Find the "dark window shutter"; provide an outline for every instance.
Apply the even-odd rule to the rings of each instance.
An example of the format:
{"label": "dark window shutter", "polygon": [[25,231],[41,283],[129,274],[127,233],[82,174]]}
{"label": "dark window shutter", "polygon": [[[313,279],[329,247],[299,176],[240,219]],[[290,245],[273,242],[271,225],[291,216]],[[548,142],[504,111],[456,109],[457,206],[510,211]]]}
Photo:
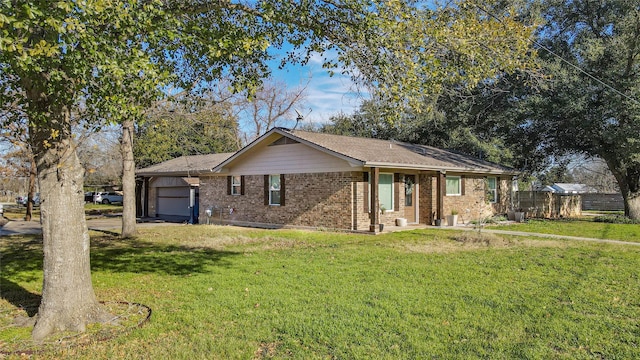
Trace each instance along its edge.
{"label": "dark window shutter", "polygon": [[394,211],[399,211],[399,207],[400,187],[400,174],[398,173],[394,173],[394,202],[393,207],[394,205]]}
{"label": "dark window shutter", "polygon": [[285,184],[285,176],[286,175],[282,174],[280,176],[280,206],[285,206],[285,191],[286,193]]}
{"label": "dark window shutter", "polygon": [[227,195],[231,195],[232,181],[232,176],[227,176]]}
{"label": "dark window shutter", "polygon": [[269,175],[264,175],[264,205],[269,205]]}
{"label": "dark window shutter", "polygon": [[244,195],[245,193],[245,176],[241,176],[241,187],[240,192],[241,190],[241,195]]}
{"label": "dark window shutter", "polygon": [[500,203],[501,191],[501,181],[500,177],[496,177],[496,202],[499,203]]}
{"label": "dark window shutter", "polygon": [[461,195],[465,195],[465,176],[463,175],[460,176],[460,181]]}
{"label": "dark window shutter", "polygon": [[369,208],[369,173],[367,172],[363,172],[363,177],[364,187],[363,191],[364,205],[364,212],[367,213],[370,211]]}

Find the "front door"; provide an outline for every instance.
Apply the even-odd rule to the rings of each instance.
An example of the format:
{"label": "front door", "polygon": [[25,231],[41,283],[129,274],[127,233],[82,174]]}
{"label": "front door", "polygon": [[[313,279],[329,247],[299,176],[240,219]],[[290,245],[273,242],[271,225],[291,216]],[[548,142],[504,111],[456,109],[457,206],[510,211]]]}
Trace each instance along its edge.
{"label": "front door", "polygon": [[415,186],[415,175],[404,175],[404,187],[405,197],[404,216],[407,220],[408,223],[416,223],[415,205],[416,195]]}

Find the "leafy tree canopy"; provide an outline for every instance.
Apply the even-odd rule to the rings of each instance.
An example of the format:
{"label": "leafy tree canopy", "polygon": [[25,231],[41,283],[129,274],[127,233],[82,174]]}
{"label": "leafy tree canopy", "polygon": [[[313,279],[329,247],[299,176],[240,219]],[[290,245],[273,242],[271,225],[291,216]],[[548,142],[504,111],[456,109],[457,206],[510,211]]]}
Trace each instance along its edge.
{"label": "leafy tree canopy", "polygon": [[524,152],[560,158],[569,154],[575,154],[604,160],[616,179],[625,200],[625,211],[628,216],[640,219],[640,41],[640,6],[636,1],[612,0],[595,2],[582,0],[563,1],[548,0],[543,3],[543,14],[547,20],[546,25],[539,30],[537,44],[540,49],[542,69],[548,76],[548,80],[537,90],[521,82],[516,82],[509,93],[501,99],[507,109],[508,118],[500,117],[516,129],[515,133],[532,144]]}
{"label": "leafy tree canopy", "polygon": [[[0,105],[10,107],[9,114],[0,119],[4,123],[26,117],[29,123],[30,141],[37,165],[41,196],[45,274],[42,299],[33,335],[39,341],[55,330],[83,330],[88,323],[110,319],[96,300],[90,277],[87,231],[82,206],[82,169],[74,146],[71,113],[80,110],[88,122],[127,122],[127,129],[162,92],[169,87],[198,91],[200,83],[226,77],[232,80],[232,88],[239,90],[255,88],[268,73],[267,61],[274,54],[267,49],[280,49],[287,43],[294,45],[285,62],[306,62],[313,53],[331,49],[338,52],[337,60],[327,59],[324,66],[349,73],[361,84],[371,86],[399,108],[419,108],[425,96],[439,92],[440,85],[452,82],[472,86],[485,79],[529,65],[529,39],[532,29],[521,22],[516,11],[501,11],[490,1],[449,1],[444,7],[426,8],[413,0],[371,1],[358,0],[288,1],[265,0],[261,2],[188,0],[0,0]],[[498,11],[498,17],[488,15]]]}
{"label": "leafy tree canopy", "polygon": [[210,104],[196,109],[191,109],[187,112],[183,107],[172,107],[170,111],[165,107],[160,107],[150,112],[145,121],[137,127],[137,140],[134,147],[134,153],[138,167],[146,167],[164,161],[181,156],[238,151],[241,143],[239,137],[238,122],[233,114],[230,103],[222,103],[214,105]]}

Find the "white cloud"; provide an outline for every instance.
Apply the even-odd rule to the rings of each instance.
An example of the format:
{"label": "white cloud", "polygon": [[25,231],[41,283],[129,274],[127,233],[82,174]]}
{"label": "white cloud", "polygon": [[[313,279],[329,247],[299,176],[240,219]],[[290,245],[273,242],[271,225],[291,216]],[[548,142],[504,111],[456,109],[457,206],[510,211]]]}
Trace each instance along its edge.
{"label": "white cloud", "polygon": [[357,92],[355,85],[348,76],[340,74],[341,69],[337,69],[334,75],[330,76],[327,70],[321,67],[326,57],[335,57],[335,53],[326,54],[313,54],[306,66],[289,66],[284,69],[273,68],[273,78],[284,81],[290,87],[303,86],[307,83],[305,109],[300,109],[306,120],[315,123],[323,123],[328,121],[331,116],[341,113],[351,114],[358,108],[363,98],[368,95]]}

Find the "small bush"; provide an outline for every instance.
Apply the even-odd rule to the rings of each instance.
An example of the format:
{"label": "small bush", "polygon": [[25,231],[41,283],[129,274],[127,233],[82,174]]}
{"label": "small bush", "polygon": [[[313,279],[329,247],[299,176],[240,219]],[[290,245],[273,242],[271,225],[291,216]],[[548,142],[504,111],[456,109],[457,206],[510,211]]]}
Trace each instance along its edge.
{"label": "small bush", "polygon": [[503,240],[502,238],[493,234],[474,231],[466,231],[452,236],[453,240],[466,244],[483,244],[487,246],[494,244]]}
{"label": "small bush", "polygon": [[[497,224],[506,221],[507,219],[506,217],[499,215],[495,215],[497,216],[483,218],[480,223],[485,224]],[[477,219],[473,219],[469,221],[470,224],[477,225],[479,222]]]}
{"label": "small bush", "polygon": [[635,220],[625,216],[621,215],[603,215],[601,216],[597,216],[594,218],[594,222],[608,223],[615,224],[640,224],[640,220]]}

